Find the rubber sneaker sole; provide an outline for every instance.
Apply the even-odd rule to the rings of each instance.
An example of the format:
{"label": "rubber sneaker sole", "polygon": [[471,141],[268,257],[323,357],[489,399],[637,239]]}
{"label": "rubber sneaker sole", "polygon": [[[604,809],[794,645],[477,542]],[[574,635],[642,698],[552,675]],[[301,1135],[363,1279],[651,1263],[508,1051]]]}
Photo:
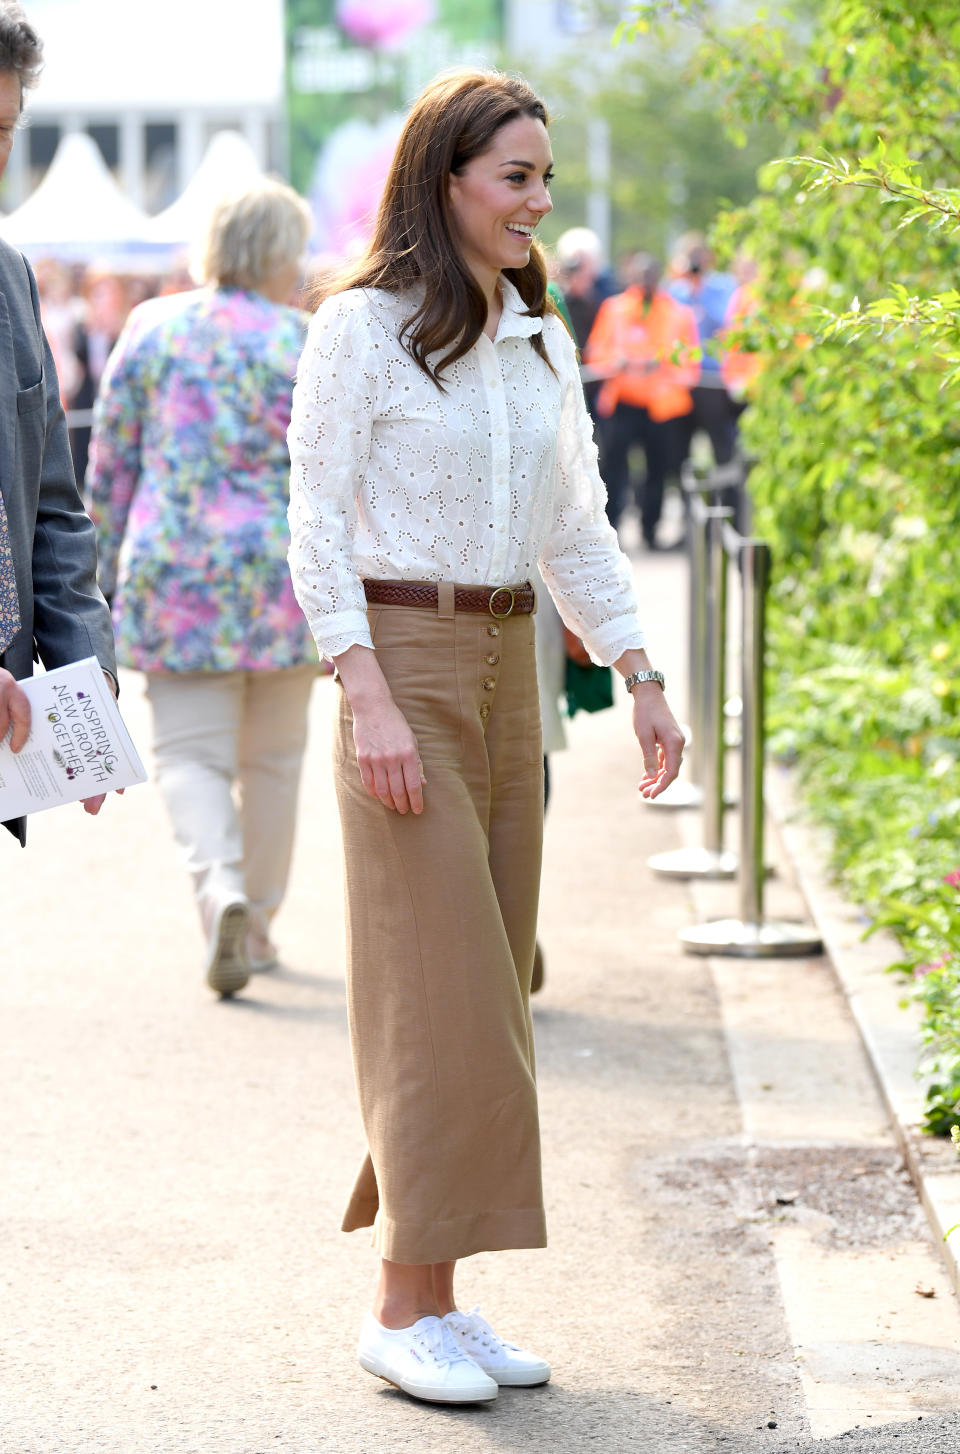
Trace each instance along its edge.
{"label": "rubber sneaker sole", "polygon": [[542,1385],[550,1381],[552,1371],[547,1364],[542,1368],[527,1370],[493,1369],[488,1367],[483,1370],[502,1387],[533,1387]]}
{"label": "rubber sneaker sole", "polygon": [[495,1383],[491,1389],[482,1386],[474,1390],[439,1387],[435,1385],[419,1384],[409,1379],[399,1378],[389,1371],[389,1364],[367,1354],[359,1353],[359,1364],[367,1371],[412,1397],[425,1401],[441,1403],[474,1403],[491,1401],[497,1398],[499,1389]]}
{"label": "rubber sneaker sole", "polygon": [[229,997],[245,987],[250,979],[250,968],[245,948],[249,916],[248,904],[241,899],[227,904],[220,909],[213,927],[206,976],[209,987],[223,998]]}

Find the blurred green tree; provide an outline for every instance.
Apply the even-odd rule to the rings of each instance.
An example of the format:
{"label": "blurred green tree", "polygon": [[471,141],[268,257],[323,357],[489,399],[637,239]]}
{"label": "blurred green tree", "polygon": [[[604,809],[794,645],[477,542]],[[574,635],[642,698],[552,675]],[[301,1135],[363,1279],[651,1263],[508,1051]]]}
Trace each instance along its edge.
{"label": "blurred green tree", "polygon": [[643,45],[622,45],[599,57],[585,51],[576,65],[539,73],[533,63],[521,68],[545,96],[554,115],[552,134],[558,175],[553,188],[555,211],[541,229],[550,242],[568,227],[585,223],[585,196],[599,181],[589,168],[588,119],[601,118],[609,127],[612,256],[640,249],[665,257],[678,235],[689,229],[708,230],[722,205],[747,203],[755,193],[758,165],[781,152],[787,134],[776,120],[760,118],[733,131],[722,124],[723,88],[707,76],[691,77],[689,43],[667,44],[650,37]]}

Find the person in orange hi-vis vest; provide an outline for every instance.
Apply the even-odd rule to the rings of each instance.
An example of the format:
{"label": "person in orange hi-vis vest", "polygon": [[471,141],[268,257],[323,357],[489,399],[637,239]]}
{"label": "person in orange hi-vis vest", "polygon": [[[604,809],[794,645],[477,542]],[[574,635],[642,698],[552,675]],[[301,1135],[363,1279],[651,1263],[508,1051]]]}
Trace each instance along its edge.
{"label": "person in orange hi-vis vest", "polygon": [[[607,515],[614,528],[632,497],[638,499],[643,537],[649,548],[656,548],[656,529],[660,517],[665,483],[677,459],[675,421],[692,410],[691,390],[699,378],[697,327],[692,310],[659,288],[662,265],[648,254],[638,253],[629,259],[624,270],[626,290],[602,302],[583,354],[590,369],[605,379],[597,401],[608,495]],[[629,453],[634,444],[643,447],[647,471],[639,491],[631,481]]]}
{"label": "person in orange hi-vis vest", "polygon": [[[762,370],[764,361],[759,353],[749,351],[738,344],[730,344],[721,353],[721,376],[739,415],[746,405],[749,388]],[[757,310],[759,303],[752,279],[740,284],[731,298],[726,317],[726,331],[735,334]]]}

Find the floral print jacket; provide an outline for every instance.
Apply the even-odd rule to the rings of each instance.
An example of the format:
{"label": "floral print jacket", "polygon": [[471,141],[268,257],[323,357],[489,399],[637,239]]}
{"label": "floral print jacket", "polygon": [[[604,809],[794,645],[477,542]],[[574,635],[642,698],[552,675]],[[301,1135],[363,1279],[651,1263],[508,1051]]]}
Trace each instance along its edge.
{"label": "floral print jacket", "polygon": [[293,593],[287,562],[289,536],[286,518],[290,465],[286,442],[294,377],[308,322],[305,315],[244,290],[217,287],[151,300],[134,309],[108,363],[96,407],[86,483],[90,512],[99,530],[100,586],[112,601],[119,661],[145,671],[222,671],[284,668],[317,659],[310,633]]}

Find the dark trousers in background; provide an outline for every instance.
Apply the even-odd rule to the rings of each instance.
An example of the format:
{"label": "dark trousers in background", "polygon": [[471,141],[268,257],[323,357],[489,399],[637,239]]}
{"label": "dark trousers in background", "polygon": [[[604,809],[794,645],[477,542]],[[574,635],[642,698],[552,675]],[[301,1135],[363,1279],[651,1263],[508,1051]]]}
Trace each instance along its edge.
{"label": "dark trousers in background", "polygon": [[688,459],[693,435],[697,430],[703,431],[709,437],[716,465],[726,465],[733,459],[736,442],[736,416],[731,399],[721,384],[713,385],[698,385],[691,390],[693,405],[692,411],[678,420],[681,455],[680,463]]}
{"label": "dark trousers in background", "polygon": [[[643,538],[648,545],[654,545],[656,528],[661,514],[665,482],[674,464],[676,445],[675,421],[653,421],[645,408],[619,403],[612,416],[601,422],[603,447],[602,451],[608,497],[606,511],[610,523],[616,528],[624,509],[636,498],[639,508]],[[635,445],[643,449],[646,465],[645,477],[638,488],[631,478],[629,455]]]}

